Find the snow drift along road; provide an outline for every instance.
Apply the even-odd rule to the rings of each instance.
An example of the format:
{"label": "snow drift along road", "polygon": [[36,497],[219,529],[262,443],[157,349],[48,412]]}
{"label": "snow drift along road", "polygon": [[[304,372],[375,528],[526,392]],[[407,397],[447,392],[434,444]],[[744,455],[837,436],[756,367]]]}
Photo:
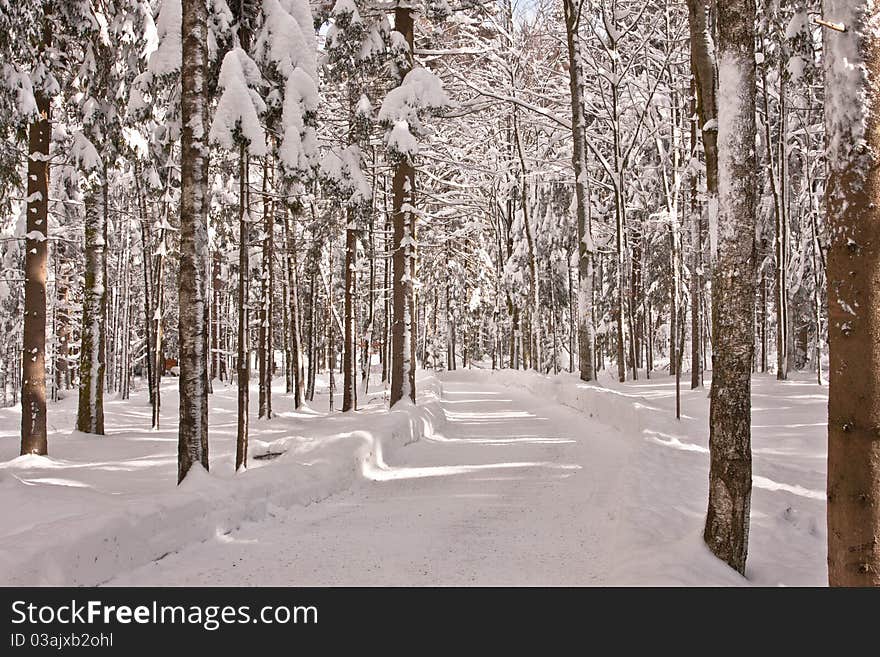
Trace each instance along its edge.
{"label": "snow drift along road", "polygon": [[[0,487],[7,510],[0,534],[0,585],[95,585],[192,544],[226,533],[246,522],[264,519],[289,506],[310,504],[354,485],[367,472],[381,470],[387,457],[400,447],[432,433],[443,417],[439,408],[440,386],[433,376],[422,378],[420,406],[405,405],[386,414],[376,402],[367,412],[346,418],[325,418],[315,414],[281,414],[269,421],[252,422],[252,455],[270,449],[286,453],[262,465],[256,460],[248,471],[234,475],[226,462],[234,447],[234,436],[224,430],[223,419],[236,402],[230,388],[212,397],[212,421],[217,417],[218,430],[212,430],[212,473],[196,467],[178,489],[171,476],[175,467],[176,426],[159,434],[150,431],[113,433],[114,421],[107,422],[111,434],[104,437],[60,433],[50,436],[50,452],[63,458],[30,456],[13,458],[0,466]],[[4,447],[8,452],[12,438],[5,430]],[[138,476],[138,469],[150,470],[149,480]],[[135,409],[134,401],[123,403],[128,411]],[[280,432],[286,437],[266,442]],[[116,450],[117,459],[105,458]],[[162,405],[176,409],[168,400]]]}

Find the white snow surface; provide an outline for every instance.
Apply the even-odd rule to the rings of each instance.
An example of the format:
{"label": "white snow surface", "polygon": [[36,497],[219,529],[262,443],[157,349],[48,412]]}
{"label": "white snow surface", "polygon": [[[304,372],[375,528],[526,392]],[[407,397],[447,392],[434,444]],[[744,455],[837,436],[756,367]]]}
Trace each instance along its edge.
{"label": "white snow surface", "polygon": [[[73,433],[76,392],[49,408],[50,457],[17,457],[20,409],[0,409],[0,484],[6,509],[0,527],[0,585],[474,585],[824,585],[826,581],[824,513],[826,389],[804,380],[779,382],[767,375],[753,378],[753,445],[755,459],[749,561],[745,579],[714,558],[700,540],[707,493],[707,390],[682,390],[682,421],[674,420],[674,381],[666,375],[631,383],[584,384],[570,374],[546,377],[534,373],[473,369],[435,375],[419,373],[419,406],[405,404],[388,413],[381,389],[368,396],[357,413],[327,415],[325,390],[309,409],[251,422],[250,470],[233,473],[236,390],[217,383],[210,401],[211,473],[195,468],[181,487],[176,487],[176,379],[164,381],[162,430],[148,430],[150,411],[143,390],[127,401],[105,400],[107,437]],[[274,407],[288,410],[292,405],[279,380]]]}

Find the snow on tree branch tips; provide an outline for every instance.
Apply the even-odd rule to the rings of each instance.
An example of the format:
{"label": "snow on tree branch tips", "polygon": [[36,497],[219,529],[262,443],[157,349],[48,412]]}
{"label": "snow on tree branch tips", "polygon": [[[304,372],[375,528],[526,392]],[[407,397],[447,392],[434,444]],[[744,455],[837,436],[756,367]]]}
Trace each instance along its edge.
{"label": "snow on tree branch tips", "polygon": [[17,111],[21,114],[22,118],[26,118],[35,113],[37,109],[34,93],[33,85],[29,75],[19,70],[14,66],[10,64],[4,64],[2,70],[2,84],[15,93]]}
{"label": "snow on tree branch tips", "polygon": [[[256,44],[256,51],[260,60],[274,64],[283,77],[289,78],[295,68],[299,67],[306,71],[313,79],[317,79],[317,67],[315,49],[314,30],[310,28],[306,33],[300,23],[280,4],[279,0],[264,0],[265,21]],[[290,5],[299,4],[292,1]],[[305,11],[309,11],[306,3]],[[303,11],[301,7],[298,13]]]}
{"label": "snow on tree branch tips", "polygon": [[93,144],[82,131],[78,131],[74,136],[70,151],[72,157],[78,168],[86,172],[100,169],[102,162],[101,157],[96,148]]}
{"label": "snow on tree branch tips", "polygon": [[286,83],[282,120],[284,127],[282,141],[278,153],[282,163],[289,175],[302,178],[315,168],[318,154],[317,135],[313,124],[318,108],[319,99],[317,89],[313,79],[300,68],[296,68]]}
{"label": "snow on tree branch tips", "polygon": [[400,157],[410,157],[418,153],[418,138],[425,136],[426,130],[419,118],[426,113],[435,112],[453,104],[444,90],[440,79],[426,68],[419,67],[409,71],[400,86],[391,90],[384,99],[378,115],[379,122],[389,129],[386,135],[386,144],[393,155]]}
{"label": "snow on tree branch tips", "polygon": [[224,58],[219,75],[219,86],[223,91],[219,101],[209,135],[210,141],[218,144],[227,150],[233,150],[241,139],[252,155],[266,155],[265,135],[259,117],[266,109],[265,103],[255,89],[262,81],[259,70],[251,58],[240,48],[234,48]]}
{"label": "snow on tree branch tips", "polygon": [[372,189],[360,166],[362,154],[360,148],[356,145],[350,145],[340,150],[331,149],[327,151],[321,161],[321,176],[324,184],[334,190],[340,197],[344,197],[344,203],[346,207],[358,209],[368,204],[372,198]]}
{"label": "snow on tree branch tips", "polygon": [[180,69],[182,54],[181,28],[182,16],[181,0],[162,0],[160,11],[156,23],[156,30],[158,41],[158,47],[150,54],[148,67],[149,71],[157,75],[173,74]]}

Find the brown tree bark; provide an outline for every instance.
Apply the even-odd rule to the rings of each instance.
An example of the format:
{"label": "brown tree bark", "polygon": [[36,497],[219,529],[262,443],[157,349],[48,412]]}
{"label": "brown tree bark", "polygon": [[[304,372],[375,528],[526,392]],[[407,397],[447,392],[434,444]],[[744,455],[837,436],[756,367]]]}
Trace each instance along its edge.
{"label": "brown tree bark", "polygon": [[707,200],[711,204],[713,198],[717,198],[718,188],[718,151],[717,141],[718,137],[717,69],[712,31],[707,5],[711,6],[716,3],[703,0],[687,0],[689,19],[692,71],[696,85],[697,105],[700,122],[705,158],[707,182]]}
{"label": "brown tree bark", "polygon": [[[714,44],[708,8],[716,3],[703,0],[687,0],[690,34],[691,67],[694,78],[694,88],[705,160],[706,186],[706,205],[704,210],[709,222],[716,221],[718,192],[718,135],[717,76]],[[693,251],[692,296],[694,300],[692,310],[692,367],[691,388],[702,387],[702,378],[701,319],[700,315],[704,311],[700,302],[703,276],[702,270],[701,219],[694,217],[693,235],[694,239]]]}
{"label": "brown tree bark", "polygon": [[104,434],[103,396],[105,372],[107,293],[107,193],[106,170],[101,168],[99,181],[90,182],[84,196],[85,218],[85,265],[83,295],[80,358],[80,379],[76,430],[86,433]]}
{"label": "brown tree bark", "polygon": [[259,396],[258,417],[272,418],[271,401],[271,387],[274,369],[273,322],[274,270],[274,203],[268,194],[273,176],[274,165],[271,161],[271,155],[264,158],[263,175],[263,226],[264,234],[262,260],[259,341],[258,349],[259,377]]}
{"label": "brown tree bark", "polygon": [[329,395],[329,411],[334,411],[336,387],[335,376],[336,355],[335,334],[333,328],[334,315],[333,274],[333,256],[334,248],[333,231],[331,230],[328,242],[328,279],[326,289],[327,298],[326,309],[326,361],[328,373]]}
{"label": "brown tree bark", "polygon": [[[781,189],[783,181],[783,157],[779,158],[779,176],[777,180],[773,143],[770,121],[770,97],[767,76],[767,65],[761,66],[762,96],[764,115],[764,138],[771,193],[773,199],[774,219],[774,252],[775,256],[774,269],[775,293],[777,380],[787,379],[788,364],[787,333],[787,314],[786,267],[787,246],[786,242],[787,228],[785,217],[785,203]],[[785,141],[783,136],[780,140],[779,153],[781,157],[784,153],[781,144]],[[784,104],[780,101],[780,116],[784,115]],[[784,95],[784,86],[780,83],[779,93]],[[763,50],[767,51],[766,45]]]}
{"label": "brown tree bark", "polygon": [[827,507],[829,584],[833,586],[880,586],[880,378],[880,205],[880,159],[878,155],[880,128],[880,40],[874,27],[876,15],[865,0],[824,0],[824,17],[847,26],[845,32],[825,30],[825,79],[827,152],[829,173],[826,196],[829,243],[827,271],[829,358],[828,457]]}
{"label": "brown tree bark", "polygon": [[[390,406],[394,405],[404,397],[409,397],[414,404],[416,398],[415,373],[414,298],[413,291],[415,218],[412,212],[404,208],[413,206],[415,187],[415,170],[408,158],[403,158],[395,167],[392,183],[392,222],[393,226],[392,247],[392,299],[393,313],[392,332]],[[401,81],[412,67],[412,54],[414,35],[413,10],[408,7],[396,7],[394,30],[401,34],[409,47],[408,66],[399,72]]]}
{"label": "brown tree bark", "polygon": [[357,245],[357,231],[353,226],[355,220],[354,213],[350,208],[347,212],[348,225],[346,229],[346,239],[344,265],[345,269],[343,280],[345,288],[344,301],[344,325],[343,366],[344,373],[343,380],[343,396],[342,411],[345,412],[357,409],[356,374],[356,319],[355,315],[356,301],[356,267]]}
{"label": "brown tree bark", "polygon": [[211,269],[212,283],[212,294],[211,337],[210,374],[212,379],[217,378],[224,381],[223,358],[221,357],[222,345],[221,333],[222,329],[221,294],[224,284],[222,277],[222,258],[219,248],[213,252]]}
{"label": "brown tree bark", "polygon": [[239,253],[238,312],[237,361],[236,366],[237,408],[236,471],[247,466],[249,385],[250,369],[250,357],[248,339],[249,309],[248,298],[249,274],[248,235],[248,160],[245,148],[242,144],[239,159]]}
{"label": "brown tree bark", "polygon": [[[167,253],[167,230],[163,227],[159,231],[154,278],[154,294],[155,306],[154,315],[152,319],[155,323],[154,330],[153,376],[152,421],[152,428],[158,429],[160,425],[161,397],[161,383],[165,370],[165,363],[163,346],[164,332],[164,273],[165,257]],[[162,218],[163,223],[168,221],[169,210],[167,201],[163,201]],[[170,190],[170,178],[166,184]]]}
{"label": "brown tree bark", "polygon": [[710,453],[709,498],[704,539],[714,554],[738,571],[744,574],[747,554],[751,489],[750,394],[751,363],[754,347],[754,303],[756,263],[755,240],[756,215],[755,98],[755,0],[732,0],[718,5],[719,36],[718,44],[719,76],[719,96],[728,100],[719,107],[719,207],[716,256],[712,286],[713,376],[710,401]]}
{"label": "brown tree bark", "polygon": [[[702,288],[702,268],[703,262],[702,221],[698,208],[698,176],[696,172],[691,172],[690,179],[691,257],[690,297],[691,296],[691,389],[701,388],[703,384],[703,372],[700,346],[702,305],[700,301]],[[697,143],[697,128],[695,122],[691,121],[691,143],[692,147]],[[690,116],[694,115],[697,105],[695,83],[692,87],[694,95],[691,101]]]}
{"label": "brown tree bark", "polygon": [[308,357],[308,367],[306,375],[306,386],[305,397],[311,402],[314,398],[316,372],[317,368],[316,319],[317,308],[315,270],[317,266],[313,259],[309,280],[309,305],[308,328],[307,342],[306,349]]}
{"label": "brown tree bark", "polygon": [[208,471],[208,382],[207,363],[208,341],[208,312],[207,283],[209,255],[207,221],[210,188],[208,178],[209,150],[207,142],[208,128],[208,90],[206,80],[208,56],[207,4],[202,0],[182,0],[182,15],[181,119],[182,123],[181,162],[180,253],[178,281],[179,317],[179,385],[178,482],[182,481],[192,466],[198,462]]}
{"label": "brown tree bark", "polygon": [[301,334],[296,245],[296,222],[292,221],[288,226],[286,247],[289,259],[288,282],[288,289],[289,301],[288,312],[291,366],[293,377],[294,409],[300,409],[304,400],[304,379],[302,367],[302,353],[303,347]]}
{"label": "brown tree bark", "polygon": [[363,350],[361,357],[363,388],[364,396],[368,394],[369,388],[375,330],[375,315],[376,295],[375,291],[376,275],[376,251],[375,230],[376,208],[376,195],[378,179],[377,170],[377,158],[376,147],[372,146],[371,150],[372,160],[372,177],[371,181],[372,193],[371,207],[368,220],[367,243],[369,268],[367,303],[367,315],[365,319],[364,331]]}
{"label": "brown tree bark", "polygon": [[55,382],[56,394],[55,401],[61,398],[59,390],[69,390],[71,383],[69,360],[69,343],[71,336],[71,320],[69,308],[71,283],[70,278],[70,266],[66,262],[59,263],[59,259],[63,257],[64,250],[56,245],[53,255],[53,265],[55,270],[56,286],[55,325],[57,347],[55,353]]}
{"label": "brown tree bark", "polygon": [[[788,279],[789,257],[789,220],[788,139],[788,112],[786,98],[787,91],[785,82],[786,74],[784,58],[780,57],[778,72],[779,80],[779,117],[780,123],[778,144],[779,176],[779,212],[777,225],[776,242],[777,334],[777,380],[787,380],[791,362],[790,354],[793,344],[791,337],[792,326],[789,320],[789,302]],[[769,125],[769,116],[765,120]]]}
{"label": "brown tree bark", "polygon": [[142,170],[140,164],[136,159],[134,165],[136,194],[138,199],[139,219],[141,230],[141,240],[144,286],[144,299],[143,304],[145,324],[145,345],[146,353],[145,358],[147,374],[149,401],[152,405],[154,402],[155,380],[153,372],[155,359],[153,355],[154,345],[154,337],[152,328],[153,316],[152,291],[153,283],[151,238],[150,233],[149,216],[147,210],[146,200],[141,180]]}
{"label": "brown tree bark", "polygon": [[122,308],[120,326],[120,355],[118,367],[120,399],[127,400],[129,396],[130,373],[131,319],[131,278],[130,274],[131,250],[131,230],[129,216],[123,220],[125,235],[123,254],[122,292]]}
{"label": "brown tree bark", "polygon": [[[21,454],[47,454],[46,415],[46,291],[48,248],[48,231],[49,157],[51,130],[50,99],[43,90],[35,90],[37,115],[29,125],[28,148],[26,228],[27,232],[25,260],[24,309],[22,367],[22,381]],[[51,27],[47,18],[44,22],[42,48],[51,48]]]}

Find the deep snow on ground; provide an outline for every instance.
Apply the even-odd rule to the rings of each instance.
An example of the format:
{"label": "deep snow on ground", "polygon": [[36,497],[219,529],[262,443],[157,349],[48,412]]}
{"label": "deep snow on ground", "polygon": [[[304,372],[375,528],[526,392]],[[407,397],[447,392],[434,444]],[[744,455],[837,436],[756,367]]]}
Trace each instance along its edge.
{"label": "deep snow on ground", "polygon": [[18,409],[0,409],[0,490],[6,512],[0,525],[0,584],[223,585],[387,585],[520,584],[823,585],[826,581],[824,511],[826,389],[802,379],[780,383],[764,375],[753,379],[753,444],[755,459],[749,565],[744,579],[713,558],[700,539],[707,492],[707,390],[682,390],[682,421],[674,418],[674,383],[666,376],[624,384],[585,385],[569,374],[549,378],[533,373],[473,369],[422,376],[420,405],[386,413],[381,390],[371,395],[358,413],[326,415],[327,397],[319,394],[311,410],[292,413],[290,397],[275,391],[276,418],[251,422],[252,456],[267,451],[285,454],[273,460],[252,460],[249,472],[234,474],[235,389],[217,385],[211,404],[211,474],[198,473],[176,488],[176,379],[166,379],[161,431],[149,431],[150,410],[142,392],[128,401],[106,401],[108,436],[94,437],[72,432],[76,394],[50,408],[50,458],[17,456]]}

